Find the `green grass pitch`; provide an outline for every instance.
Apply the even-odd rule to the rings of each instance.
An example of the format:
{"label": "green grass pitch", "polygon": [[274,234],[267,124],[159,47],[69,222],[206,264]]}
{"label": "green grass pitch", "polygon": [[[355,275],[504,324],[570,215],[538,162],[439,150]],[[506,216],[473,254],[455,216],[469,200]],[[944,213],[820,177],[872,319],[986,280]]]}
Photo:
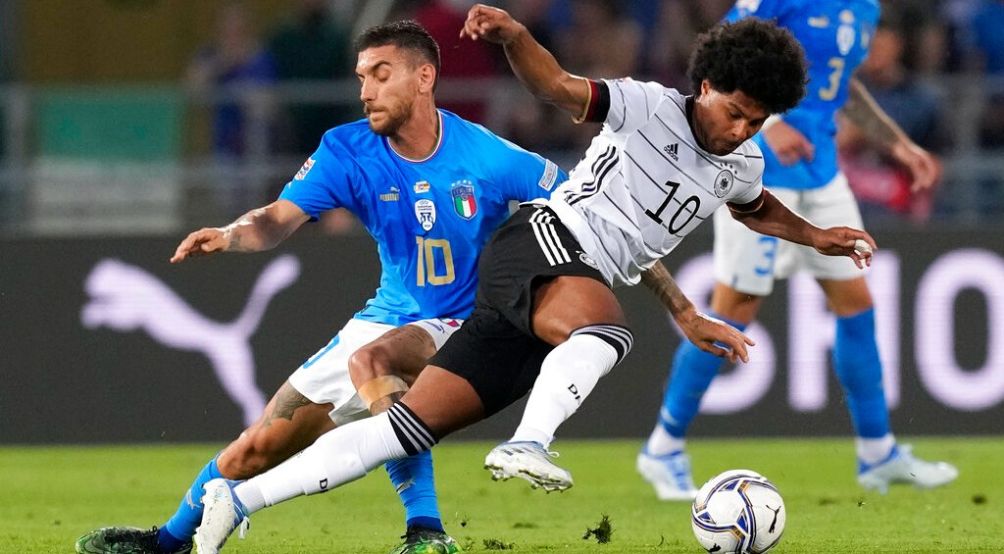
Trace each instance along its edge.
{"label": "green grass pitch", "polygon": [[[691,446],[696,479],[703,480],[723,470],[746,467],[764,473],[780,487],[789,513],[785,535],[775,552],[1004,552],[1004,481],[1001,477],[1004,443],[1001,438],[954,438],[914,440],[917,453],[927,458],[949,460],[960,466],[961,479],[946,488],[927,492],[899,486],[886,496],[860,491],[853,478],[853,454],[850,440],[693,440]],[[689,505],[660,503],[633,469],[639,441],[557,442],[561,464],[572,471],[577,484],[569,492],[548,494],[532,490],[521,480],[494,484],[481,464],[489,443],[447,443],[435,449],[436,473],[446,528],[468,551],[645,553],[650,552],[701,552],[690,531]],[[72,553],[74,538],[92,528],[111,524],[146,526],[163,523],[196,472],[215,451],[214,445],[181,446],[0,448],[0,553]],[[379,470],[364,479],[323,495],[303,498],[255,514],[247,540],[232,539],[224,551],[238,553],[386,553],[402,533],[402,511],[383,470]],[[607,514],[613,532],[609,544],[582,538],[593,527]]]}

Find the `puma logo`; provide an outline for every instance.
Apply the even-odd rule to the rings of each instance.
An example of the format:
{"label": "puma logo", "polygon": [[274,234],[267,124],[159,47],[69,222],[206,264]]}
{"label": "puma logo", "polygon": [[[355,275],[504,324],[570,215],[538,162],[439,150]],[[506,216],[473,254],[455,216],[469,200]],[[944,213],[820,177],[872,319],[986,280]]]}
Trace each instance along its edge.
{"label": "puma logo", "polygon": [[256,384],[254,355],[249,340],[256,331],[267,307],[276,294],[289,286],[300,276],[300,262],[293,255],[284,255],[270,262],[256,280],[247,303],[239,315],[230,322],[214,321],[199,313],[158,278],[141,268],[115,259],[105,259],[96,264],[86,279],[84,287],[89,299],[81,310],[81,323],[88,329],[106,327],[123,333],[141,329],[157,342],[169,348],[200,352],[206,356],[225,392],[241,408],[244,424],[249,427],[264,411],[266,397]]}
{"label": "puma logo", "polygon": [[770,508],[770,505],[765,505],[766,508],[772,510],[774,514],[773,518],[768,530],[768,533],[774,533],[776,525],[779,511],[782,507],[778,507],[777,509]]}

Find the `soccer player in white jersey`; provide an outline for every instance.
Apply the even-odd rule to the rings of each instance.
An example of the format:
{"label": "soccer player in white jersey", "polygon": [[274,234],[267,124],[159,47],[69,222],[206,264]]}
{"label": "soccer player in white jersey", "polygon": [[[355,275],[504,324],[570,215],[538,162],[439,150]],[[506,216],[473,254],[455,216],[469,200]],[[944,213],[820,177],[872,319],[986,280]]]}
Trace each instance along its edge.
{"label": "soccer player in white jersey", "polygon": [[[835,112],[841,111],[913,175],[915,190],[930,187],[937,178],[938,165],[931,155],[913,143],[878,106],[852,74],[865,57],[880,14],[877,0],[761,0],[738,2],[724,19],[734,22],[749,17],[769,19],[792,32],[804,46],[810,66],[806,97],[785,115],[773,118],[753,140],[764,153],[764,183],[783,201],[812,221],[833,225],[861,226],[862,220],[846,178],[837,166]],[[758,234],[721,213],[715,214],[714,277],[716,282],[711,300],[712,313],[743,330],[754,321],[764,298],[771,293],[774,281],[803,269],[818,281],[835,316],[833,367],[844,391],[856,438],[858,482],[865,488],[885,491],[891,483],[908,483],[927,489],[953,481],[959,472],[950,464],[919,459],[904,445],[897,445],[891,429],[882,383],[882,365],[876,343],[874,307],[864,275],[846,260],[822,256],[810,249]],[[684,343],[678,347],[672,363],[672,372],[655,428],[637,459],[637,469],[663,500],[691,500],[696,493],[685,448],[685,435],[704,394],[722,364],[720,360]]]}
{"label": "soccer player in white jersey", "polygon": [[[384,461],[426,451],[447,434],[498,412],[533,388],[524,417],[512,440],[495,448],[485,460],[496,478],[521,477],[546,490],[563,490],[573,485],[570,473],[552,463],[547,448],[557,427],[575,411],[601,378],[629,352],[633,338],[611,286],[634,284],[644,279],[661,287],[661,299],[689,335],[702,328],[723,329],[722,323],[701,316],[675,286],[658,260],[718,207],[727,203],[737,218],[756,230],[811,246],[823,253],[851,257],[860,267],[869,263],[874,243],[865,232],[843,227],[821,230],[787,209],[761,186],[762,161],[758,148],[746,142],[770,115],[793,107],[804,93],[805,61],[794,37],[770,23],[751,21],[715,28],[697,44],[694,66],[708,72],[697,97],[689,98],[657,84],[631,81],[592,81],[568,74],[522,25],[501,10],[479,5],[470,10],[464,34],[502,44],[516,74],[531,91],[579,117],[607,123],[587,154],[550,201],[524,204],[495,234],[481,255],[476,306],[470,317],[433,358],[402,398],[385,413],[329,431],[294,459],[236,486],[221,479],[206,484],[205,512],[195,540],[199,554],[213,554],[250,513],[300,495],[323,492],[359,478]],[[747,359],[748,338],[731,328],[717,339],[725,348],[696,336],[696,342],[731,359]],[[661,269],[664,278],[650,276],[652,268]]]}

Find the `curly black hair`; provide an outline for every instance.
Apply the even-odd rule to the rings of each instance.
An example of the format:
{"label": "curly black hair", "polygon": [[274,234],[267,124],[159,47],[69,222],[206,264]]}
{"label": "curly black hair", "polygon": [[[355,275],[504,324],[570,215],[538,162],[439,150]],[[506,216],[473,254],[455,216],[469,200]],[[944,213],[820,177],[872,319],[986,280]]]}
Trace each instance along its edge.
{"label": "curly black hair", "polygon": [[699,36],[691,57],[688,71],[695,94],[700,94],[701,84],[706,78],[714,89],[727,94],[739,90],[758,102],[771,113],[782,113],[796,106],[805,94],[807,79],[807,65],[802,47],[790,32],[770,22],[755,18],[746,18],[736,23],[720,24]]}
{"label": "curly black hair", "polygon": [[436,72],[437,82],[440,71],[440,50],[438,44],[425,28],[413,20],[400,20],[371,27],[362,32],[354,42],[354,47],[357,54],[366,49],[389,45],[393,45],[399,48],[409,50],[419,55],[424,61],[433,65]]}

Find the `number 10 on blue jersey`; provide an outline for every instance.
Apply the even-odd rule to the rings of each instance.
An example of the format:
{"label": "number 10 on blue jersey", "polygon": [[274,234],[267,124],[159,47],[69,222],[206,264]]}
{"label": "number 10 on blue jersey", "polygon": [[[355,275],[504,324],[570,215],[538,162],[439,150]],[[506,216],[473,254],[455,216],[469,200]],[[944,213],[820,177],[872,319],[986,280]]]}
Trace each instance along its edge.
{"label": "number 10 on blue jersey", "polygon": [[[416,266],[417,286],[424,287],[427,283],[433,286],[451,284],[455,279],[455,271],[450,242],[446,239],[426,239],[422,237],[416,237],[418,259]],[[439,250],[445,269],[445,274],[438,274],[436,260]]]}

